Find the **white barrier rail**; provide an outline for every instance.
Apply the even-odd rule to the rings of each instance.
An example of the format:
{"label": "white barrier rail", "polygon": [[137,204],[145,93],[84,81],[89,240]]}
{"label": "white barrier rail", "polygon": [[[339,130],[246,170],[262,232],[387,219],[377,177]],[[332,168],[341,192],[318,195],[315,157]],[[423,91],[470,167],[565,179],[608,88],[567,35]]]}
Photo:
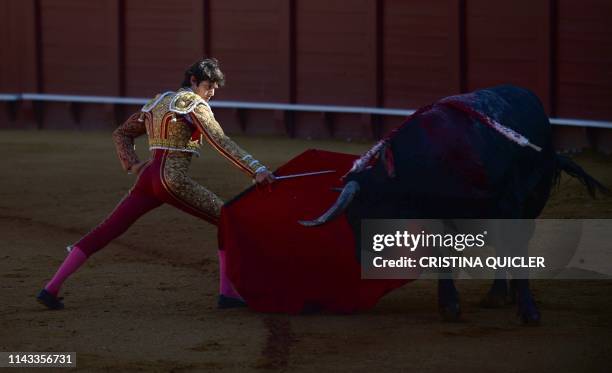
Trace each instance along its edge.
{"label": "white barrier rail", "polygon": [[[216,100],[211,102],[211,107],[216,108],[291,111],[308,112],[362,114],[384,115],[395,116],[408,116],[414,113],[414,110],[369,107],[324,105],[292,104],[257,102],[228,101]],[[145,98],[138,98],[103,96],[72,95],[27,93],[15,94],[0,93],[0,101],[41,101],[98,104],[143,105],[149,100]],[[612,121],[589,120],[566,118],[550,118],[550,122],[555,125],[600,128],[605,128],[612,129]]]}

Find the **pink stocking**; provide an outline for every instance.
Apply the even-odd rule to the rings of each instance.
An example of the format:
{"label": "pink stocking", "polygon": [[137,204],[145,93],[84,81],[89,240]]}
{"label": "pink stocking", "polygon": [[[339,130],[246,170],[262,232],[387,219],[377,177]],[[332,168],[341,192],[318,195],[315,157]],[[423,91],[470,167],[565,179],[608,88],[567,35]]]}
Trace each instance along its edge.
{"label": "pink stocking", "polygon": [[220,274],[219,277],[220,281],[219,285],[220,289],[219,290],[221,294],[227,297],[241,299],[241,297],[238,293],[234,288],[232,284],[227,275],[226,260],[225,255],[225,251],[220,250],[218,251],[219,263],[219,270]]}
{"label": "pink stocking", "polygon": [[88,258],[86,254],[81,251],[78,247],[73,247],[73,248],[68,255],[54,276],[45,287],[47,291],[56,297],[64,281],[82,265]]}

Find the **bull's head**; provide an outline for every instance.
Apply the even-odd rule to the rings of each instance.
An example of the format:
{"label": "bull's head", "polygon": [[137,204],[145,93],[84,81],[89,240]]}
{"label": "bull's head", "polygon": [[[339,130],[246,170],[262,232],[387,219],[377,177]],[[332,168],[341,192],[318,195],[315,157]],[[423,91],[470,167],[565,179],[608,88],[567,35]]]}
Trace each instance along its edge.
{"label": "bull's head", "polygon": [[381,178],[394,177],[395,173],[393,161],[393,157],[390,144],[386,139],[378,143],[363,156],[354,163],[353,167],[344,178],[346,182],[339,196],[333,205],[324,213],[316,219],[312,220],[302,220],[298,223],[308,227],[318,226],[333,220],[344,212],[358,195],[367,187],[373,184],[377,184],[375,180]]}

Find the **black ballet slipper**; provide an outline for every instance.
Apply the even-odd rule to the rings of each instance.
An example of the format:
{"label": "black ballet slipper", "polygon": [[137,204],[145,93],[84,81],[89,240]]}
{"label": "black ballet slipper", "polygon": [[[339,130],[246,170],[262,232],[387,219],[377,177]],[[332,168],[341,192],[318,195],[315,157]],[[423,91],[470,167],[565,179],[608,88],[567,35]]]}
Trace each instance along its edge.
{"label": "black ballet slipper", "polygon": [[42,289],[39,293],[36,298],[38,302],[44,305],[51,310],[60,310],[64,308],[64,304],[62,303],[63,297],[57,297],[52,294],[45,289]]}
{"label": "black ballet slipper", "polygon": [[218,298],[218,309],[224,309],[235,308],[246,307],[247,303],[243,300],[238,298],[227,297],[227,296],[221,294]]}

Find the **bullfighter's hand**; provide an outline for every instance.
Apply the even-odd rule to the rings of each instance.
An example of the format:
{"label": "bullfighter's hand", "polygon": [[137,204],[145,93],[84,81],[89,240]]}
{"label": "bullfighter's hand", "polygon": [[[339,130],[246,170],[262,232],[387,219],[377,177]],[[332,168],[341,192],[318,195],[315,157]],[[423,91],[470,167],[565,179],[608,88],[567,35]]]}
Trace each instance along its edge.
{"label": "bullfighter's hand", "polygon": [[255,183],[259,185],[264,185],[273,183],[276,180],[273,174],[268,170],[264,170],[260,172],[258,172],[255,176]]}

